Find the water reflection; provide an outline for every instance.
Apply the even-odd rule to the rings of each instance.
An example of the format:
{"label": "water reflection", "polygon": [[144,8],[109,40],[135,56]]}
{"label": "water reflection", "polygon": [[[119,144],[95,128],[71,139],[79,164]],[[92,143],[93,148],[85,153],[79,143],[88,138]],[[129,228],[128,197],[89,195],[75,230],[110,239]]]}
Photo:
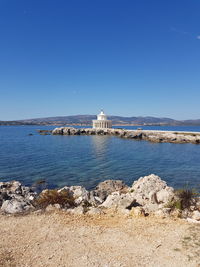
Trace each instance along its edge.
{"label": "water reflection", "polygon": [[92,149],[94,154],[96,158],[102,159],[106,157],[105,156],[108,150],[108,146],[110,138],[109,136],[91,136]]}

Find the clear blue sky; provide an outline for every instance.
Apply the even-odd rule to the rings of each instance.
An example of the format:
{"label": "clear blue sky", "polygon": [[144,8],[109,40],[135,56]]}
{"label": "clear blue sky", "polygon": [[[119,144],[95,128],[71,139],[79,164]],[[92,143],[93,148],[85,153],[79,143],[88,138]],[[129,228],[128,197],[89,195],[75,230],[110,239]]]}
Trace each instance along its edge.
{"label": "clear blue sky", "polygon": [[0,0],[0,120],[10,120],[51,116],[81,114],[96,114],[102,107],[109,115],[170,117],[177,119],[200,119],[200,0],[73,0]]}

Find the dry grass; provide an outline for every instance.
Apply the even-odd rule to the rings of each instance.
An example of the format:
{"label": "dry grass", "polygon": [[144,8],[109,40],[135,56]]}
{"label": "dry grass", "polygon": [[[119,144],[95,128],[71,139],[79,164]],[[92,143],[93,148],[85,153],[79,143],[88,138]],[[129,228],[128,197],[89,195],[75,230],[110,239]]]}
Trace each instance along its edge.
{"label": "dry grass", "polygon": [[60,206],[64,208],[69,207],[74,207],[75,205],[73,196],[70,195],[68,191],[64,190],[59,192],[55,189],[53,190],[46,190],[46,191],[41,193],[38,198],[34,201],[34,206],[37,208],[43,209],[47,207],[49,205],[59,204]]}

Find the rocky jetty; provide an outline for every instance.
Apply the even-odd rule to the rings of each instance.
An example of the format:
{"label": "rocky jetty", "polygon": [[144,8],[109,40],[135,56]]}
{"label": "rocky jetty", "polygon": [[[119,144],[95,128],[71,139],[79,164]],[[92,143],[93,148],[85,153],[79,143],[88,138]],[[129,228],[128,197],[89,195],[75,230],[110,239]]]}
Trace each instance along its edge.
{"label": "rocky jetty", "polygon": [[162,217],[177,216],[188,220],[188,221],[200,223],[200,198],[190,190],[181,190],[177,191],[170,187],[157,175],[151,174],[151,175],[140,178],[129,187],[120,180],[107,180],[97,185],[93,190],[89,191],[81,186],[68,186],[58,189],[50,190],[46,189],[39,193],[34,192],[31,188],[23,186],[19,181],[3,182],[0,183],[0,209],[2,213],[14,214],[17,213],[23,213],[29,211],[45,210],[48,211],[59,209],[63,210],[71,214],[86,214],[90,215],[107,213],[111,210],[120,213],[132,216],[148,216],[150,215]]}
{"label": "rocky jetty", "polygon": [[50,135],[52,132],[52,130],[37,130],[37,132],[41,135]]}
{"label": "rocky jetty", "polygon": [[103,129],[83,128],[79,128],[81,129],[70,127],[61,127],[59,128],[55,128],[52,132],[53,135],[104,135],[117,136],[123,138],[138,140],[144,140],[152,142],[161,143],[165,142],[172,143],[187,143],[200,144],[200,132],[180,132],[164,131],[144,130],[138,129],[138,130],[112,129]]}

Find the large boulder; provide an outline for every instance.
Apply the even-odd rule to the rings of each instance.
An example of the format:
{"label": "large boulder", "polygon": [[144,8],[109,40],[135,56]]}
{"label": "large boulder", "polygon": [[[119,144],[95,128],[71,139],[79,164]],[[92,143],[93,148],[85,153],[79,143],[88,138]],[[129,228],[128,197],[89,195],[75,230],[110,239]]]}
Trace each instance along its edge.
{"label": "large boulder", "polygon": [[126,209],[130,209],[135,206],[137,206],[136,199],[135,201],[134,194],[130,193],[126,193],[126,194],[118,192],[114,192],[110,194],[106,199],[100,206],[100,207],[109,208],[114,208],[119,210]]}
{"label": "large boulder", "polygon": [[23,200],[24,199],[10,199],[12,200],[7,200],[3,202],[1,209],[2,212],[9,213],[9,214],[20,213],[27,211],[33,208],[33,206],[29,203],[28,202]]}
{"label": "large boulder", "polygon": [[103,201],[105,201],[105,200],[111,193],[116,192],[124,193],[128,191],[128,187],[123,181],[119,180],[106,180],[103,182],[99,183],[95,189],[94,189],[92,193],[93,195],[98,197],[99,198]]}
{"label": "large boulder", "polygon": [[147,210],[152,211],[163,207],[175,197],[174,190],[172,187],[167,186],[166,182],[162,180],[159,176],[152,174],[151,175],[143,177],[142,176],[139,180],[135,181],[130,189],[131,193],[132,191],[137,202],[138,203],[143,206],[146,207]]}

